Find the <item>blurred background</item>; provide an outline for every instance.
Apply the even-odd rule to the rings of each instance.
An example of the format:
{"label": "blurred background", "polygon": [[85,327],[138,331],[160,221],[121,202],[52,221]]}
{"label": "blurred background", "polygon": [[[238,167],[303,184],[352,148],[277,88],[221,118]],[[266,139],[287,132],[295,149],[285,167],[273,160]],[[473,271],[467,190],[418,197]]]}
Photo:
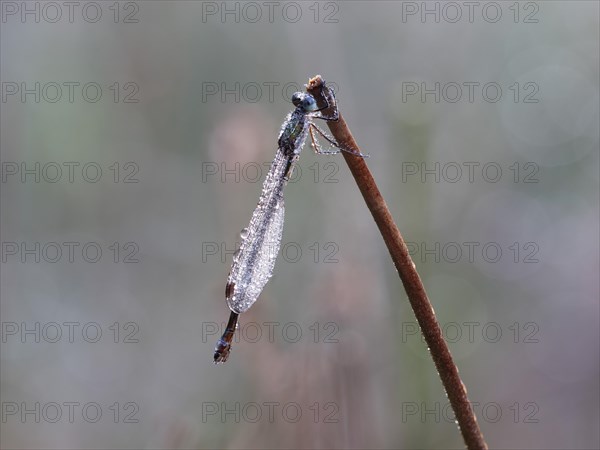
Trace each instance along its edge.
{"label": "blurred background", "polygon": [[230,315],[223,294],[233,252],[256,204],[293,92],[319,73],[335,88],[339,105],[410,248],[490,448],[599,448],[599,169],[599,7],[597,2],[213,2],[185,1],[89,2],[2,2],[0,74],[2,82],[1,123],[1,447],[6,448],[458,448],[464,447],[446,396],[386,248],[341,156],[316,155],[308,145],[286,190],[286,225],[274,275],[255,305],[242,316],[229,362],[215,367],[212,350]]}

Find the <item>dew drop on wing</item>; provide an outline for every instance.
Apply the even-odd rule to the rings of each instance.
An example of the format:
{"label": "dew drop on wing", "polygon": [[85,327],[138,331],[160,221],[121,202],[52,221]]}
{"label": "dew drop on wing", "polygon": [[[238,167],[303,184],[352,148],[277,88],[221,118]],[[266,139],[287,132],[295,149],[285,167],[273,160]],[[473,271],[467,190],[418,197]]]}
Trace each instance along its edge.
{"label": "dew drop on wing", "polygon": [[[273,209],[269,220],[265,227],[263,234],[264,238],[260,246],[254,247],[250,244],[244,249],[245,255],[232,270],[232,276],[236,284],[236,294],[227,302],[233,312],[242,313],[249,309],[259,296],[268,281],[272,275],[277,255],[279,251],[282,236],[284,220],[284,202],[282,197]],[[245,260],[251,256],[253,261],[251,265]]]}
{"label": "dew drop on wing", "polygon": [[240,233],[240,238],[243,240],[245,240],[248,236],[249,233],[248,228],[243,228]]}

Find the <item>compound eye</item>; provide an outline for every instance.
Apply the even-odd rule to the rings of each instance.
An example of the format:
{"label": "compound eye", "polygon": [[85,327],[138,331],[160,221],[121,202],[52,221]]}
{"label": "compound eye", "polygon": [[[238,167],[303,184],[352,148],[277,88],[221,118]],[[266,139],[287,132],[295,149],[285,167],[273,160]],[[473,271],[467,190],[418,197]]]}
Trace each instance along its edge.
{"label": "compound eye", "polygon": [[292,103],[297,107],[303,102],[304,98],[304,94],[301,92],[295,92],[292,96]]}
{"label": "compound eye", "polygon": [[312,96],[307,94],[304,98],[302,102],[302,108],[306,111],[314,111],[318,110],[316,100]]}

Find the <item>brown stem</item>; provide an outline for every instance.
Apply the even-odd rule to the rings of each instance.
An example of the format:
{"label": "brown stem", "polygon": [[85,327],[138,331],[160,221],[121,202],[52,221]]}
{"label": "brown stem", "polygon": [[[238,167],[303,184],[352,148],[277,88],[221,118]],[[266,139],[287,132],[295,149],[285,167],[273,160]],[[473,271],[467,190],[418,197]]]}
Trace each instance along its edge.
{"label": "brown stem", "polygon": [[[468,449],[487,449],[487,445],[481,432],[467,396],[466,387],[462,382],[445,341],[422,282],[409,254],[408,249],[370,172],[364,159],[346,152],[342,152],[351,172],[380,231],[401,279],[418,322],[453,409],[466,445]],[[330,130],[337,142],[346,148],[355,152],[361,152],[341,114],[338,121],[327,121]],[[330,108],[336,104],[320,75],[310,79],[306,90],[316,98],[319,108],[327,105],[325,98],[329,100]],[[332,112],[325,110],[325,114]]]}

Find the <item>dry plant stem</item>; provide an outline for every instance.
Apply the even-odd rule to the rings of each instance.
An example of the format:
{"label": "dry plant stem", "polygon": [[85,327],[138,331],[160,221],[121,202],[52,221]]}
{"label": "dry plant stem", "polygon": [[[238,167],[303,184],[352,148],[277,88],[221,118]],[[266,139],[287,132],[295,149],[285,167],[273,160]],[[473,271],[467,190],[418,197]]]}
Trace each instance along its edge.
{"label": "dry plant stem", "polygon": [[[342,151],[351,172],[380,231],[401,279],[445,389],[459,425],[463,438],[468,449],[487,449],[487,445],[480,430],[474,413],[467,397],[466,389],[459,376],[458,371],[447,346],[422,282],[410,257],[408,249],[372,176],[364,159]],[[327,121],[329,128],[338,143],[353,151],[361,152],[340,113],[338,121]],[[319,107],[327,106],[321,94],[323,87],[323,79],[318,75],[309,81],[307,91],[315,97]],[[331,114],[331,111],[324,110],[324,114]],[[329,99],[328,93],[323,92]]]}

